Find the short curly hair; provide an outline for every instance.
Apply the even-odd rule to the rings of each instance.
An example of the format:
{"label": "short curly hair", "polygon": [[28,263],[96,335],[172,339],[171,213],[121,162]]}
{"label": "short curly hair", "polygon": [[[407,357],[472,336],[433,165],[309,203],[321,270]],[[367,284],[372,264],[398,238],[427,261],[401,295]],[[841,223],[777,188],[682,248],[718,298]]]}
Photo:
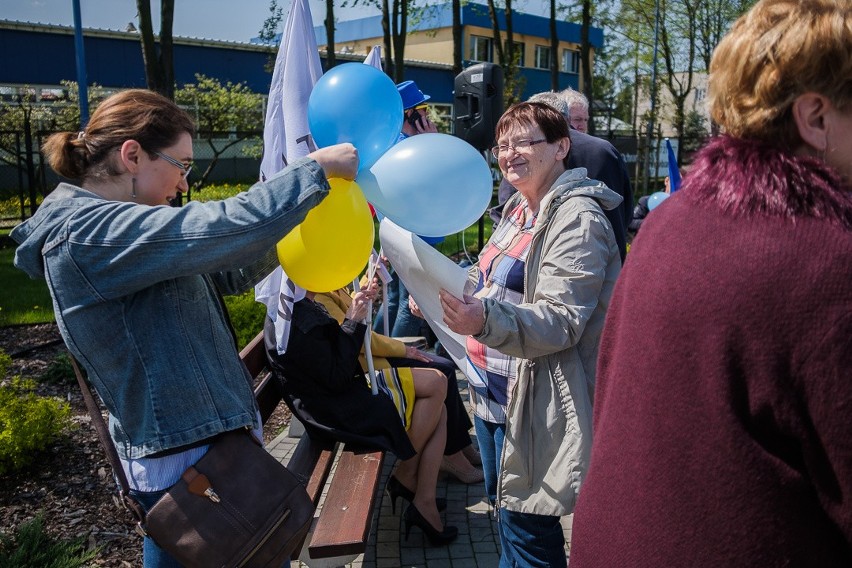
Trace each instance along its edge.
{"label": "short curly hair", "polygon": [[727,133],[738,138],[759,140],[791,150],[800,146],[802,142],[792,115],[792,106],[797,97],[808,92],[816,92],[828,98],[842,112],[852,104],[852,3],[848,0],[761,0],[735,23],[730,32],[718,45],[711,60],[708,102],[712,118]]}

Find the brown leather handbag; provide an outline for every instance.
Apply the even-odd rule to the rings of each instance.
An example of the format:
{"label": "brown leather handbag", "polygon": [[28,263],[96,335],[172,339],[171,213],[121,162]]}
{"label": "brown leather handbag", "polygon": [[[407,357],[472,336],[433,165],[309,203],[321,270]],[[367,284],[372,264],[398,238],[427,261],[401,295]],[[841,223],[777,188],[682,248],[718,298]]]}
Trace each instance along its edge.
{"label": "brown leather handbag", "polygon": [[122,500],[136,518],[139,533],[150,537],[162,548],[187,567],[259,567],[280,568],[304,539],[313,517],[313,504],[304,487],[297,478],[264,449],[248,430],[236,430],[216,436],[205,456],[184,472],[181,479],[147,512],[129,494],[129,485],[99,409],[76,362],[72,357],[72,364],[94,424],[121,488]]}

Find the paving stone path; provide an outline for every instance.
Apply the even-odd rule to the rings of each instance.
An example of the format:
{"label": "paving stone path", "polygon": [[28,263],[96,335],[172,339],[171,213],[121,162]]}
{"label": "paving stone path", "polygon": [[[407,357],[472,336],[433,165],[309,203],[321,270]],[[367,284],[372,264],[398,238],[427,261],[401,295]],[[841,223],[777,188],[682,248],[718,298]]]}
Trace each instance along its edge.
{"label": "paving stone path", "polygon": [[[395,461],[393,454],[387,454],[380,484],[378,498],[381,505],[374,516],[368,548],[366,552],[354,558],[338,559],[323,563],[312,561],[309,568],[319,568],[343,566],[354,568],[394,568],[405,567],[428,568],[496,568],[499,563],[500,548],[497,527],[485,497],[484,485],[480,483],[467,485],[461,483],[453,477],[442,473],[438,481],[437,496],[446,498],[448,503],[444,518],[445,523],[459,527],[459,538],[447,547],[431,547],[419,529],[413,527],[409,538],[405,539],[401,511],[404,507],[404,501],[398,499],[396,515],[392,512],[390,500],[384,492],[384,486]],[[290,437],[289,427],[268,445],[269,451],[283,463],[287,463],[298,442],[298,438]],[[468,401],[467,384],[463,375],[459,372],[458,381],[462,399]],[[570,517],[562,520],[567,543],[570,543]],[[293,561],[292,568],[306,566],[302,562]]]}

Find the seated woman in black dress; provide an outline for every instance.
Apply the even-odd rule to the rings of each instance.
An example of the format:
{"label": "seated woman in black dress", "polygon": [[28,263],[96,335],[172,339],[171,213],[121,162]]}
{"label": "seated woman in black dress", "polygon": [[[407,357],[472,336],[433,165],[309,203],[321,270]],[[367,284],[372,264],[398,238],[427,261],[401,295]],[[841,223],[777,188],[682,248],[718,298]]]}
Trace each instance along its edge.
{"label": "seated woman in black dress", "polygon": [[[370,347],[374,369],[397,370],[408,368],[431,368],[439,370],[448,380],[444,405],[447,412],[447,436],[441,470],[449,473],[463,483],[478,483],[483,481],[483,471],[473,464],[481,464],[478,453],[473,446],[469,431],[473,426],[464,403],[460,395],[456,375],[456,366],[452,361],[404,344],[400,340],[371,331]],[[316,294],[313,300],[323,306],[338,323],[343,324],[346,311],[351,307],[352,299],[348,289],[344,288],[335,291]],[[368,369],[364,346],[363,345],[358,359],[364,372]],[[393,483],[388,489],[394,500]]]}
{"label": "seated woman in black dress", "polygon": [[375,295],[375,284],[356,293],[341,325],[314,299],[314,293],[308,291],[305,298],[294,304],[288,346],[284,355],[277,352],[274,323],[267,317],[265,328],[266,351],[272,367],[281,382],[287,403],[311,436],[323,436],[346,442],[355,442],[393,452],[400,460],[388,483],[392,496],[401,495],[412,500],[404,515],[407,536],[412,525],[420,527],[433,545],[447,544],[457,537],[457,527],[442,525],[436,500],[436,485],[446,440],[446,411],[444,405],[447,380],[438,370],[425,368],[384,370],[375,372],[379,394],[373,395],[358,360],[366,330],[365,318],[370,301]]}

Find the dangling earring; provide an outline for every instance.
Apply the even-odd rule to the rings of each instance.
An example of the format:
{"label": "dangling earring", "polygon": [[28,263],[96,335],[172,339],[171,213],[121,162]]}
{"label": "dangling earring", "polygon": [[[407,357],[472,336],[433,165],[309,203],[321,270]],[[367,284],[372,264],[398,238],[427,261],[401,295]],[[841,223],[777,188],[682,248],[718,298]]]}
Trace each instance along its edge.
{"label": "dangling earring", "polygon": [[136,186],[136,179],[132,177],[132,183],[131,196],[134,201],[137,197]]}

